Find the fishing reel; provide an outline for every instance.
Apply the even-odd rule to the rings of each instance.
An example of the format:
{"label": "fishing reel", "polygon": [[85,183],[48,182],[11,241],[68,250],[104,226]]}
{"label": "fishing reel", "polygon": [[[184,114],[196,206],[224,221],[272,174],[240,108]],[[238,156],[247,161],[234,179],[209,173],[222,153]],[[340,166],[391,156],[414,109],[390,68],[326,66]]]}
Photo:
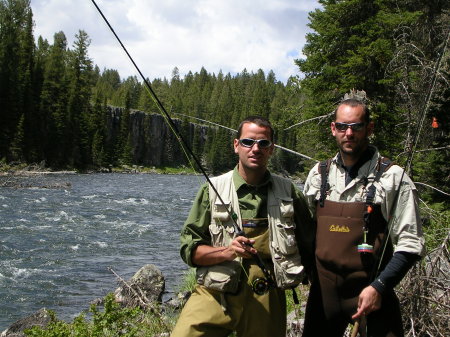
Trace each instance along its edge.
{"label": "fishing reel", "polygon": [[262,295],[268,292],[270,288],[270,281],[265,278],[256,278],[252,283],[252,288],[253,292],[259,295]]}

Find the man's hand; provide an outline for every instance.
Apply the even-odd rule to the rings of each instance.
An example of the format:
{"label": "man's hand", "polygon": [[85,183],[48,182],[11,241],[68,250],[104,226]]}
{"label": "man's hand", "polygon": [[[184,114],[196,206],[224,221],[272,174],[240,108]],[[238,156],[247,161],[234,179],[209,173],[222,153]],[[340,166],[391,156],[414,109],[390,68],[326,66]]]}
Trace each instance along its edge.
{"label": "man's hand", "polygon": [[256,249],[251,246],[255,243],[255,240],[250,239],[243,236],[237,236],[231,243],[229,247],[229,248],[234,251],[235,257],[250,258],[255,254],[257,253]]}
{"label": "man's hand", "polygon": [[256,249],[251,246],[256,241],[247,238],[243,236],[238,236],[233,240],[229,246],[221,247],[214,247],[207,245],[201,245],[197,246],[193,252],[192,261],[195,265],[201,266],[205,266],[217,264],[221,263],[225,261],[233,261],[236,257],[249,258],[254,254],[256,254]]}
{"label": "man's hand", "polygon": [[363,289],[359,296],[357,312],[352,316],[352,319],[357,319],[379,309],[380,309],[381,305],[382,297],[376,289],[371,286],[367,286],[367,287]]}

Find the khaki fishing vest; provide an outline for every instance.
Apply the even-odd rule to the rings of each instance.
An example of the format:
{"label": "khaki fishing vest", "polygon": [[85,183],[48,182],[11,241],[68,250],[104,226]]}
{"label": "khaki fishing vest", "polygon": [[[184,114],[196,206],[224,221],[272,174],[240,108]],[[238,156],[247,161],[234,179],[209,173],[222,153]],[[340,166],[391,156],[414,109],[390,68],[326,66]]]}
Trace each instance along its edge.
{"label": "khaki fishing vest", "polygon": [[[294,208],[291,193],[292,186],[289,180],[272,175],[272,183],[268,190],[268,198],[267,202],[269,231],[269,246],[274,267],[274,275],[278,287],[282,289],[293,288],[299,284],[303,276],[303,270],[295,236]],[[236,236],[232,220],[227,209],[237,214],[237,225],[242,229],[242,220],[239,208],[239,202],[233,181],[233,170],[223,175],[211,179],[212,183],[221,197],[222,202],[217,196],[213,189],[209,186],[209,191],[211,207],[211,222],[209,226],[212,241],[211,245],[216,247],[229,245]],[[234,260],[211,266],[205,266],[197,268],[197,282],[209,288],[224,292],[237,293],[241,269],[241,257]]]}

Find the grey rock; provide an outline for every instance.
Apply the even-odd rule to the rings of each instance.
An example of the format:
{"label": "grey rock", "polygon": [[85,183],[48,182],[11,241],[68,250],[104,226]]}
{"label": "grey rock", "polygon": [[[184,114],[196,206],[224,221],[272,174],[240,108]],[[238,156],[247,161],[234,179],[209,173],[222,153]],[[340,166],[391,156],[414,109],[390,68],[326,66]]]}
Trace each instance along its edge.
{"label": "grey rock", "polygon": [[20,319],[14,323],[8,328],[1,333],[0,337],[24,337],[25,335],[23,331],[31,328],[37,326],[42,327],[46,327],[52,320],[51,316],[48,310],[43,308],[33,314],[24,318]]}
{"label": "grey rock", "polygon": [[140,269],[133,277],[115,291],[115,300],[123,305],[132,307],[137,306],[142,306],[142,301],[147,304],[156,302],[161,303],[163,294],[165,289],[165,278],[159,269],[154,264],[147,264]]}
{"label": "grey rock", "polygon": [[188,292],[183,292],[177,293],[175,298],[171,298],[167,301],[163,303],[165,306],[172,309],[173,310],[181,310],[191,295],[191,291],[186,291]]}

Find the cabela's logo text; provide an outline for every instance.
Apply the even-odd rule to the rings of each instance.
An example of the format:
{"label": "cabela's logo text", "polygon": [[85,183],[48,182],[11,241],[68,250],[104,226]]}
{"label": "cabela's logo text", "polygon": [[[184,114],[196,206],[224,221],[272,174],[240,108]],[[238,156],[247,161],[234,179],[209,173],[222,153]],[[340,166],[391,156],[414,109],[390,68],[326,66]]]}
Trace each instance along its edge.
{"label": "cabela's logo text", "polygon": [[344,225],[340,226],[341,225],[335,225],[333,224],[329,226],[329,231],[332,232],[350,232],[350,228],[349,227]]}

